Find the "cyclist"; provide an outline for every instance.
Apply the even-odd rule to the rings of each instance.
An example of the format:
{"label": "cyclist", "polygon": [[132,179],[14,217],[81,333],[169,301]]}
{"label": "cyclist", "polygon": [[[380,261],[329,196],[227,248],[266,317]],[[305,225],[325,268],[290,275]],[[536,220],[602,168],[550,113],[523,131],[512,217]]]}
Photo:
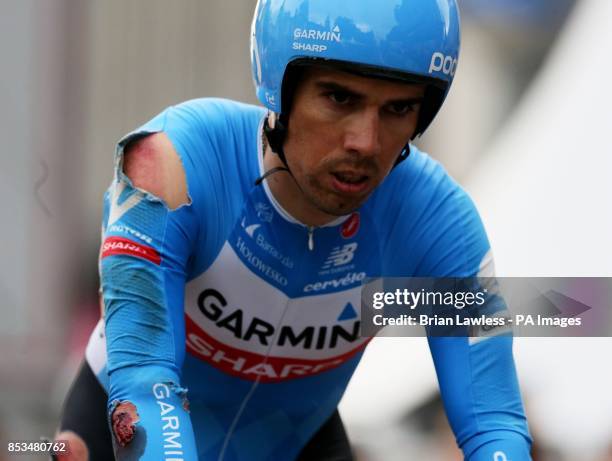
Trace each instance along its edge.
{"label": "cyclist", "polygon": [[[380,1],[260,0],[253,17],[251,55],[257,96],[266,109],[221,99],[198,99],[169,108],[118,142],[115,177],[105,197],[100,268],[104,316],[90,338],[85,363],[69,394],[58,437],[88,452],[90,459],[287,460],[296,459],[351,460],[350,445],[336,408],[369,339],[359,336],[360,285],[366,276],[472,276],[493,270],[488,241],[472,201],[437,163],[409,143],[426,130],[442,105],[454,78],[459,50],[459,21],[456,0]],[[469,461],[529,460],[530,441],[512,358],[512,337],[504,335],[476,341],[465,338],[428,338],[445,406],[459,445]]]}

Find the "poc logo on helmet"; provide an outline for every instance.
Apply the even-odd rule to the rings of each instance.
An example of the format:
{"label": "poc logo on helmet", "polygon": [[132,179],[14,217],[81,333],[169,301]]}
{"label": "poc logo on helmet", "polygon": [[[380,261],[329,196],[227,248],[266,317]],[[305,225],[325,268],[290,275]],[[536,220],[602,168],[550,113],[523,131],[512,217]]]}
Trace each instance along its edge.
{"label": "poc logo on helmet", "polygon": [[438,72],[440,71],[447,75],[454,76],[455,74],[458,62],[457,58],[453,58],[452,56],[446,56],[439,52],[435,52],[432,56],[430,65],[429,69],[429,73]]}

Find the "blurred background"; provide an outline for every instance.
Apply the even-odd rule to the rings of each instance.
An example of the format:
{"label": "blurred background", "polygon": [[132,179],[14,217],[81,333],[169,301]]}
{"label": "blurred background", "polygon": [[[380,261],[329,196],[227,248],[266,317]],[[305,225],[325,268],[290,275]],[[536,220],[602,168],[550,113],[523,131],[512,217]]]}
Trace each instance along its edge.
{"label": "blurred background", "polygon": [[[0,159],[1,241],[0,295],[0,440],[37,438],[53,434],[64,395],[82,357],[89,334],[97,319],[97,258],[102,196],[111,179],[114,142],[170,104],[201,96],[218,96],[256,103],[250,72],[248,44],[251,16],[256,1],[164,0],[0,0],[0,96],[0,137],[5,145]],[[612,3],[608,0],[459,0],[463,25],[462,52],[455,85],[440,117],[418,144],[442,162],[475,198],[491,240],[500,276],[612,276],[612,89],[609,83],[612,72]],[[433,368],[424,338],[380,338],[371,343],[340,407],[360,460],[396,460],[451,461],[460,459],[439,401]],[[576,339],[516,338],[515,355],[533,435],[535,460],[612,461],[612,340],[608,338]]]}

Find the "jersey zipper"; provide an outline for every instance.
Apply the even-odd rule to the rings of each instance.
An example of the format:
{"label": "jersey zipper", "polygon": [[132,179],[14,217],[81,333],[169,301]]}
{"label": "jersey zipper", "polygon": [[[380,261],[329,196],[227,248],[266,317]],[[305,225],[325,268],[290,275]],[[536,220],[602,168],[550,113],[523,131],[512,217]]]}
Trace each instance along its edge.
{"label": "jersey zipper", "polygon": [[314,249],[314,239],[313,235],[315,227],[313,226],[307,226],[308,232],[308,249],[311,251],[315,250]]}

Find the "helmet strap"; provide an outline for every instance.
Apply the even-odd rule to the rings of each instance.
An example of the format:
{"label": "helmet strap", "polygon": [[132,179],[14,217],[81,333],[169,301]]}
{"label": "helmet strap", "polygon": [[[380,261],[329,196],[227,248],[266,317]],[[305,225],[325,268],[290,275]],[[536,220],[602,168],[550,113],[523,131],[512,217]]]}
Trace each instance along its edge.
{"label": "helmet strap", "polygon": [[277,155],[288,170],[289,170],[284,151],[283,146],[287,130],[285,125],[279,117],[275,120],[274,127],[270,126],[268,117],[266,117],[263,126],[263,130],[271,150]]}
{"label": "helmet strap", "polygon": [[279,116],[275,121],[273,129],[270,125],[269,118],[266,117],[263,128],[264,133],[272,150],[289,170],[289,165],[287,165],[287,159],[285,156],[285,152],[283,149],[283,144],[285,141],[285,137],[287,134],[287,129]]}
{"label": "helmet strap", "polygon": [[268,117],[264,119],[263,131],[272,152],[278,155],[284,166],[275,167],[267,171],[255,181],[255,185],[259,185],[269,176],[280,171],[287,171],[291,176],[292,174],[287,163],[283,147],[284,140],[286,135],[286,129],[285,124],[281,121],[279,116],[275,121],[274,128],[270,126]]}

